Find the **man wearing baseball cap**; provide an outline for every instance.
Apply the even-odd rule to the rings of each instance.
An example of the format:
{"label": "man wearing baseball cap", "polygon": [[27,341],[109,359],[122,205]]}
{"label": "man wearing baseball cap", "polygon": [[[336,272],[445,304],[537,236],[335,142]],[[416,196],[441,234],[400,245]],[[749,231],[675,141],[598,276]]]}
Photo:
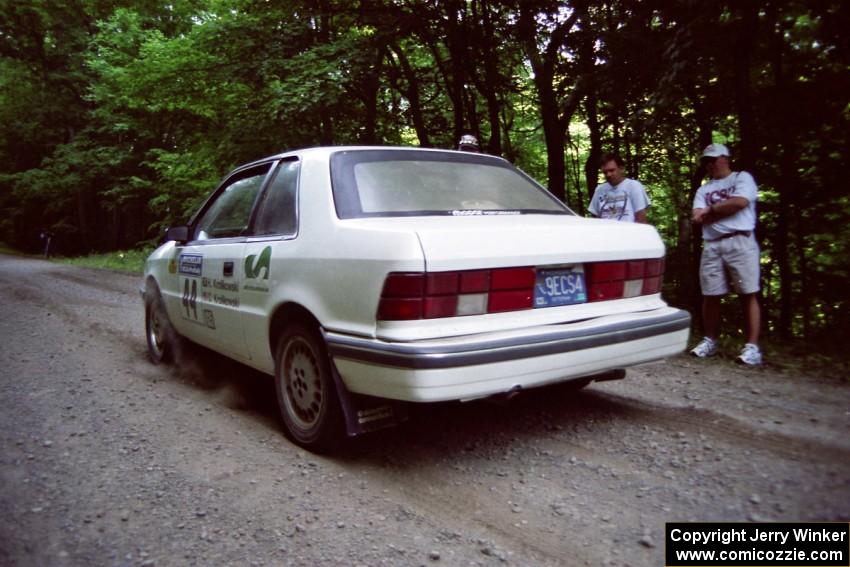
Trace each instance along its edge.
{"label": "man wearing baseball cap", "polygon": [[760,326],[760,308],[757,297],[760,288],[759,257],[760,251],[755,237],[757,189],[754,179],[749,173],[731,171],[728,147],[713,142],[704,149],[701,159],[710,180],[699,188],[694,199],[692,221],[702,227],[703,249],[700,265],[700,281],[703,298],[702,314],[705,337],[690,353],[701,358],[716,355],[720,324],[720,298],[730,292],[730,286],[737,292],[742,301],[746,324],[746,342],[736,361],[749,365],[762,364],[762,355],[758,345]]}

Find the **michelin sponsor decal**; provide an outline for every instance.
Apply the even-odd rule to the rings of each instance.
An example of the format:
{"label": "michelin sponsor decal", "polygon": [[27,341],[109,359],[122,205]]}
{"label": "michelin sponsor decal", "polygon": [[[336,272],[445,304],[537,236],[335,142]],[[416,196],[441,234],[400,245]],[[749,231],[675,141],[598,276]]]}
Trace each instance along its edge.
{"label": "michelin sponsor decal", "polygon": [[182,254],[179,258],[179,273],[183,275],[194,277],[201,277],[203,264],[203,256],[194,254]]}

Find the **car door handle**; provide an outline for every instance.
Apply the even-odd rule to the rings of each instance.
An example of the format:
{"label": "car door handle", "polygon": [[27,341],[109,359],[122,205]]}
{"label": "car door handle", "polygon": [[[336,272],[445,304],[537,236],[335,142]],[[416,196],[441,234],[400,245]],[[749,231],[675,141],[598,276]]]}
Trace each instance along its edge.
{"label": "car door handle", "polygon": [[231,277],[233,276],[234,264],[232,261],[226,261],[223,265],[223,276],[226,277]]}

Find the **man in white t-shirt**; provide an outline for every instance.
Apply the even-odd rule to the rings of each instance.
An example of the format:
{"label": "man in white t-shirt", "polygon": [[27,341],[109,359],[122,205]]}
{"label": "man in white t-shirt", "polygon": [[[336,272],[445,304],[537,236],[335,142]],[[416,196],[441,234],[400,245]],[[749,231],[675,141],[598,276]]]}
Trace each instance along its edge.
{"label": "man in white t-shirt", "polygon": [[720,298],[729,292],[731,285],[742,299],[746,325],[746,342],[737,360],[747,365],[760,365],[763,359],[758,344],[760,325],[760,307],[756,296],[760,289],[759,274],[759,247],[754,235],[758,189],[752,176],[746,172],[731,171],[728,148],[715,142],[706,147],[701,158],[710,180],[698,189],[693,202],[693,222],[702,227],[703,247],[700,266],[700,281],[703,298],[702,314],[705,337],[690,353],[701,358],[716,355],[720,323]]}
{"label": "man in white t-shirt", "polygon": [[599,218],[633,222],[646,223],[646,209],[650,204],[645,188],[641,183],[625,176],[623,160],[615,153],[606,153],[600,161],[601,170],[607,181],[597,187],[589,204],[589,212],[594,216]]}

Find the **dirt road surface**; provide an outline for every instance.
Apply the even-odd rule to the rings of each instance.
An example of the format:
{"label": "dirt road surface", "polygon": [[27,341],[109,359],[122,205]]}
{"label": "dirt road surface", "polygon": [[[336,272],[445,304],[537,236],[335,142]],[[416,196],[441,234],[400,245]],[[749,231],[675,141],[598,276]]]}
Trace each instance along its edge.
{"label": "dirt road surface", "polygon": [[663,565],[663,533],[665,521],[850,521],[850,384],[844,376],[810,376],[773,367],[745,369],[724,358],[701,362],[683,356],[630,370],[625,381],[593,385],[576,394],[557,387],[527,392],[503,406],[491,403],[445,404],[417,408],[407,425],[356,439],[343,453],[330,457],[315,456],[291,444],[281,433],[271,379],[196,347],[181,368],[151,365],[146,358],[138,277],[0,255],[0,511],[0,564],[6,566],[373,565]]}

